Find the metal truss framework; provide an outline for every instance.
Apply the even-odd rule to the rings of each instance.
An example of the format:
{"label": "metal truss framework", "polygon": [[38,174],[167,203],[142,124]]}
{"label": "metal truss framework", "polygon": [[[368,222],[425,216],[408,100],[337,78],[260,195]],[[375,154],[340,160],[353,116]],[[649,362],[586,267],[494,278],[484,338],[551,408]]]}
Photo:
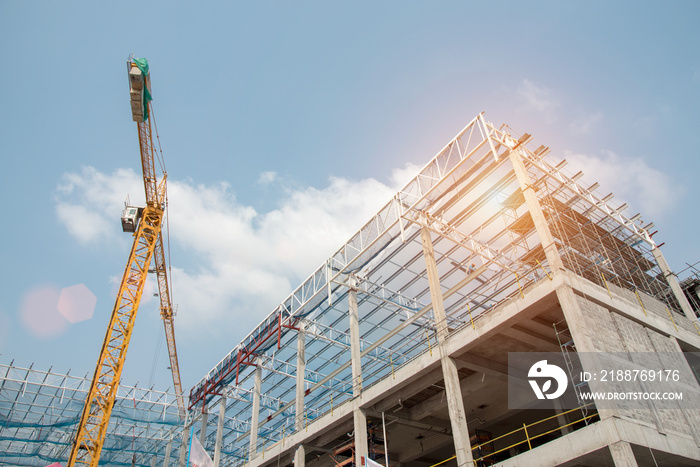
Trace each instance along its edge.
{"label": "metal truss framework", "polygon": [[[9,364],[0,364],[0,465],[25,466],[43,466],[57,461],[64,466],[68,460],[76,430],[92,379],[87,374],[83,377],[57,373],[50,369],[46,371],[15,366],[13,362]],[[181,424],[176,394],[122,385],[117,388],[117,395],[109,424],[100,462],[105,465],[150,466],[153,458],[158,458],[161,466],[169,441],[173,438],[173,458],[181,440]]]}
{"label": "metal truss framework", "polygon": [[[391,376],[394,370],[433,348],[437,340],[420,232],[426,226],[432,238],[450,334],[471,324],[502,303],[520,295],[529,284],[552,277],[544,250],[556,247],[566,269],[601,285],[611,283],[665,300],[672,311],[680,311],[667,282],[651,251],[656,247],[640,215],[628,216],[624,207],[611,204],[612,195],[602,197],[596,193],[597,184],[586,187],[580,181],[582,174],[567,174],[564,161],[551,161],[548,148],[531,146],[531,136],[517,134],[506,126],[496,127],[479,114],[343,246],[294,291],[203,378],[190,392],[191,415],[210,410],[220,395],[227,395],[220,465],[244,465],[252,451],[259,454],[286,437],[353,398],[353,385],[360,384],[363,389]],[[542,245],[509,158],[513,152],[522,160],[553,235],[555,245]],[[349,291],[357,292],[362,373],[359,381],[352,378],[350,352]],[[295,412],[298,335],[303,329],[305,348],[303,414]],[[258,366],[262,373],[259,420],[255,446],[249,446],[255,375]],[[214,449],[216,429],[205,434],[205,449]]]}

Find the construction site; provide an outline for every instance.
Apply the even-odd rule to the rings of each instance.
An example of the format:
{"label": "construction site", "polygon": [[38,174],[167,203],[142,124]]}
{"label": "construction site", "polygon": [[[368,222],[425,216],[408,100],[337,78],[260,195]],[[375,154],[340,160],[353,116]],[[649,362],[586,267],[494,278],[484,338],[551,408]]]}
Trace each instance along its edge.
{"label": "construction site", "polygon": [[[122,226],[136,237],[95,375],[58,374],[47,368],[0,365],[0,465],[41,466],[49,465],[180,466],[352,466],[419,467],[452,466],[700,466],[700,272],[692,267],[681,278],[666,261],[654,237],[654,225],[594,184],[583,183],[583,172],[571,173],[563,160],[525,131],[491,123],[484,112],[476,116],[431,160],[372,217],[253,329],[191,388],[180,387],[173,320],[161,230],[166,180],[156,173],[148,101],[150,86],[147,64],[129,60],[133,119],[138,125],[147,207],[126,207]],[[606,405],[582,397],[601,383],[581,375],[601,370],[576,354],[615,353],[643,368],[657,368],[635,360],[637,353],[662,364],[672,354],[685,397],[673,406],[649,399],[641,405]],[[119,385],[120,374],[147,270],[156,273],[175,387],[174,393]],[[510,353],[560,354],[576,405],[514,408],[509,400]],[[197,440],[212,464],[194,463],[191,456]]]}

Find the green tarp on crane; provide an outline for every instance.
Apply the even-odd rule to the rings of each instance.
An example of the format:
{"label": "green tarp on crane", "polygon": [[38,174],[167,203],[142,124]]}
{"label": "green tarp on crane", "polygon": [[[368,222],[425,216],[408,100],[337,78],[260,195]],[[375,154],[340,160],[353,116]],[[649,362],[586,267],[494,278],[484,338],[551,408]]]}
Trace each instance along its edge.
{"label": "green tarp on crane", "polygon": [[143,101],[144,111],[143,113],[145,122],[148,118],[148,103],[153,100],[147,85],[147,78],[149,73],[149,69],[148,60],[144,58],[133,58],[132,61],[139,69],[142,73],[144,78],[144,86]]}

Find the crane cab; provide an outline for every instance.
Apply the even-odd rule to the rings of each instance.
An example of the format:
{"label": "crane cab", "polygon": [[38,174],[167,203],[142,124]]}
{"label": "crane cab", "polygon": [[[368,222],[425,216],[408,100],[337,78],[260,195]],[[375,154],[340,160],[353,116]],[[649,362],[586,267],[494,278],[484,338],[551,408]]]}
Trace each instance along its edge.
{"label": "crane cab", "polygon": [[138,227],[139,220],[140,220],[143,209],[135,206],[125,205],[125,209],[122,211],[121,220],[123,232],[128,232],[132,233],[136,231]]}

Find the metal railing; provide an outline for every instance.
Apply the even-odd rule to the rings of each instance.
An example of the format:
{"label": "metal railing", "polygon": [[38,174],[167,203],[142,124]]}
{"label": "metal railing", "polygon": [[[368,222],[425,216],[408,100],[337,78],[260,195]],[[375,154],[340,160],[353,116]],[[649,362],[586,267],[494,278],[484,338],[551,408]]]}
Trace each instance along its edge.
{"label": "metal railing", "polygon": [[[523,427],[517,429],[472,447],[472,452],[479,453],[485,447],[492,444],[496,441],[522,433],[523,438],[502,448],[473,459],[474,466],[484,465],[483,461],[488,462],[491,457],[520,445],[527,444],[528,450],[532,450],[532,441],[562,429],[591,419],[598,416],[597,412],[587,415],[583,412],[583,416],[574,421],[556,427],[533,435],[532,428],[538,427],[543,423],[574,412],[581,412],[584,407],[590,407],[595,405],[591,403],[583,407],[578,407],[543,419],[529,424],[523,424]],[[456,455],[430,466],[431,467],[436,467],[444,464],[456,458]]]}

